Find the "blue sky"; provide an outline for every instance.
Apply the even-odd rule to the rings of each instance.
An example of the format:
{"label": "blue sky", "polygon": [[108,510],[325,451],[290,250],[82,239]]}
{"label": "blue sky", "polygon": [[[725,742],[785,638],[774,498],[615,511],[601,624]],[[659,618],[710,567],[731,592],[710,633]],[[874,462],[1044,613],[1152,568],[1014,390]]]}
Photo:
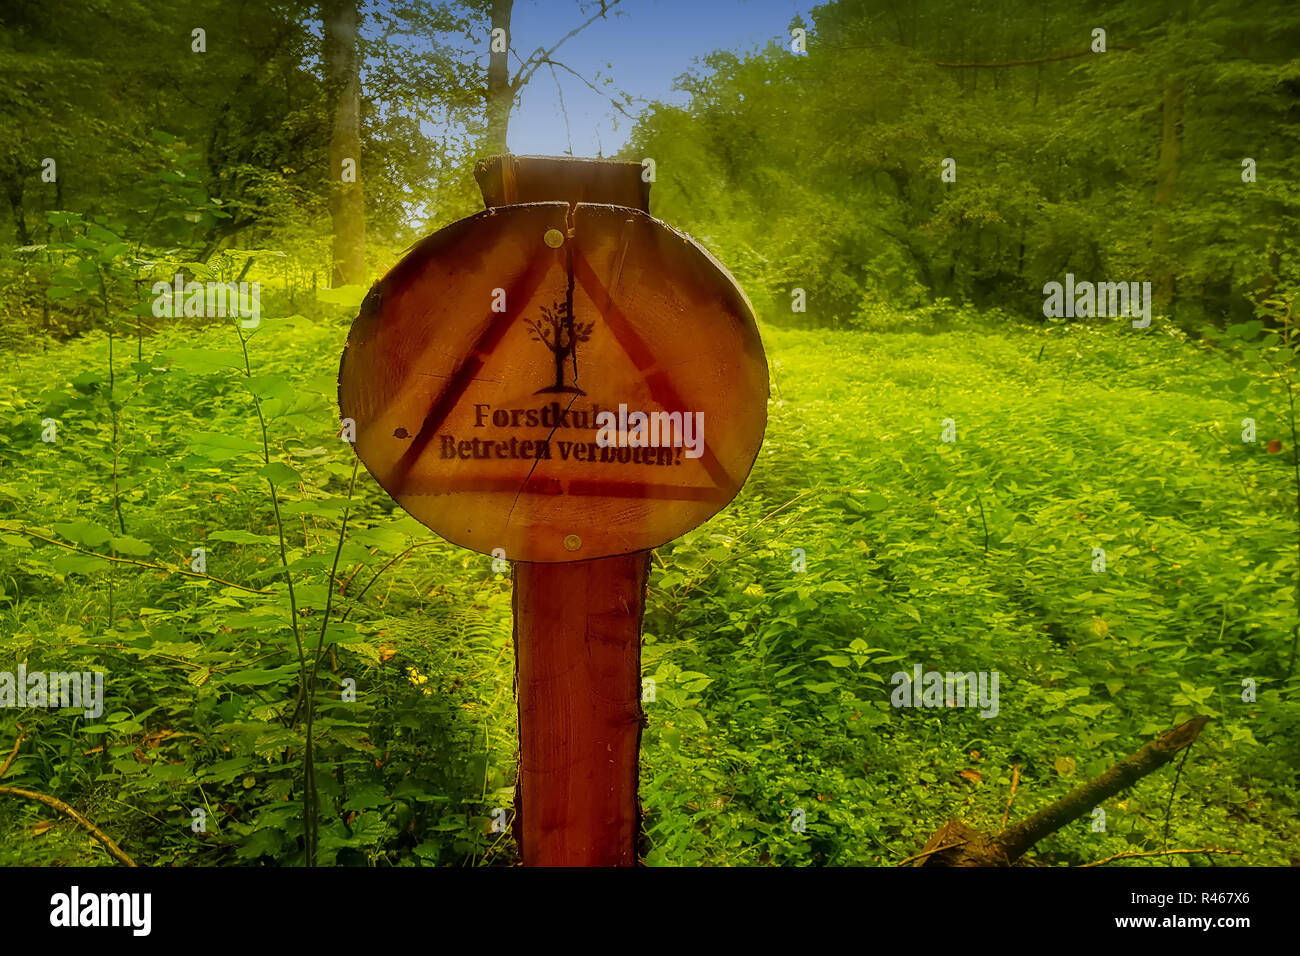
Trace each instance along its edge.
{"label": "blue sky", "polygon": [[[775,40],[789,43],[789,23],[796,14],[806,14],[816,4],[810,0],[624,0],[618,7],[561,46],[553,56],[601,87],[596,76],[613,78],[615,87],[640,99],[682,103],[686,96],[672,89],[674,79],[691,68],[696,60],[719,48],[738,53],[762,47]],[[568,137],[556,82],[545,65],[538,70],[521,95],[510,123],[508,145],[514,154],[564,155],[572,142],[573,156],[610,155],[626,142],[632,123],[579,79],[560,69],[555,69],[568,118]],[[510,44],[524,59],[539,46],[548,48],[599,8],[586,2],[584,13],[576,0],[515,0]],[[645,104],[635,102],[629,111],[634,117]],[[512,76],[519,63],[511,56]]]}

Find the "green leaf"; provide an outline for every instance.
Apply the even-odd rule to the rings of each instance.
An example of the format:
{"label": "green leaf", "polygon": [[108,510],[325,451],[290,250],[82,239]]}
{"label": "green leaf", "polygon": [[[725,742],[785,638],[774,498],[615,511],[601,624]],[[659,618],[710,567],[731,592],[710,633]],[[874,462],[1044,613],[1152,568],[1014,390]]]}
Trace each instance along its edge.
{"label": "green leaf", "polygon": [[144,556],[150,554],[152,550],[152,545],[145,541],[130,536],[113,536],[110,540],[110,546],[115,553],[130,556]]}
{"label": "green leaf", "polygon": [[224,541],[241,544],[270,544],[278,546],[279,540],[277,536],[256,534],[241,530],[227,530],[212,532],[207,537],[212,540]]}
{"label": "green leaf", "polygon": [[290,398],[295,394],[295,389],[290,381],[282,374],[257,375],[245,380],[245,386],[254,396],[261,400],[284,399]]}
{"label": "green leaf", "polygon": [[828,581],[817,586],[817,591],[824,593],[835,593],[854,594],[853,589],[842,582],[838,581]]}
{"label": "green leaf", "polygon": [[686,730],[705,731],[709,728],[702,715],[696,710],[688,708],[677,711],[674,717],[676,724]]}
{"label": "green leaf", "polygon": [[1256,319],[1230,325],[1224,331],[1224,336],[1248,341],[1256,338],[1264,326],[1261,320]]}
{"label": "green leaf", "polygon": [[348,504],[347,499],[341,495],[317,499],[303,499],[295,501],[281,501],[281,511],[283,515],[298,515],[303,514],[340,516]]}
{"label": "green leaf", "polygon": [[[348,534],[349,539],[365,547],[394,552],[399,550],[405,546],[407,541],[406,535],[388,526],[359,530]],[[672,585],[664,584],[661,579],[660,587],[668,587]]]}
{"label": "green leaf", "polygon": [[173,364],[187,371],[201,373],[229,369],[244,369],[244,360],[240,354],[232,351],[224,351],[213,349],[191,348],[175,348],[167,350],[165,356]]}
{"label": "green leaf", "polygon": [[110,566],[110,562],[100,557],[76,553],[62,552],[51,561],[52,568],[61,573],[88,573],[106,570]]}
{"label": "green leaf", "polygon": [[375,784],[363,784],[352,792],[343,806],[345,810],[365,810],[379,807],[388,802],[385,787]]}
{"label": "green leaf", "polygon": [[853,662],[851,658],[841,655],[826,655],[815,660],[829,662],[833,668],[843,668],[851,666]]}
{"label": "green leaf", "polygon": [[64,523],[55,523],[52,528],[63,537],[76,544],[89,548],[96,548],[108,542],[112,537],[111,532],[95,524],[83,521]]}
{"label": "green leaf", "polygon": [[248,686],[263,686],[292,679],[298,677],[298,664],[288,664],[277,668],[257,669],[250,669],[217,676],[224,683]]}
{"label": "green leaf", "polygon": [[281,462],[273,461],[258,469],[258,474],[269,479],[274,484],[279,485],[295,483],[302,481],[302,477],[296,470]]}
{"label": "green leaf", "polygon": [[262,451],[261,444],[238,435],[212,432],[195,432],[191,438],[193,454],[215,461],[224,461],[248,454],[256,454]]}

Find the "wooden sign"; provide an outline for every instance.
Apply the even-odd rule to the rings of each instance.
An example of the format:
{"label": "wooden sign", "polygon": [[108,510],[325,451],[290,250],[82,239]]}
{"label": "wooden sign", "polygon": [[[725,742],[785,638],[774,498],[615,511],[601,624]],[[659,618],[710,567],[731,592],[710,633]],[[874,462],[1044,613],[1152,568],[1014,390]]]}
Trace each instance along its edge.
{"label": "wooden sign", "polygon": [[634,865],[638,858],[637,754],[641,729],[640,630],[651,549],[701,524],[736,495],[756,458],[766,423],[767,369],[750,304],[730,276],[701,246],[648,215],[648,189],[637,163],[503,156],[479,163],[476,172],[488,209],[429,236],[372,288],[350,333],[340,368],[340,414],[355,423],[355,450],[372,475],[406,510],[449,541],[513,561],[516,670],[520,741],[514,832],[526,865]]}
{"label": "wooden sign", "polygon": [[710,517],[737,494],[757,454],[766,421],[767,370],[749,303],[725,271],[698,244],[639,210],[621,206],[551,202],[499,207],[460,221],[425,239],[372,289],[350,334],[340,376],[340,411],[356,423],[355,449],[376,480],[410,513],[449,541],[478,551],[530,562],[568,562],[647,550],[672,540]]}

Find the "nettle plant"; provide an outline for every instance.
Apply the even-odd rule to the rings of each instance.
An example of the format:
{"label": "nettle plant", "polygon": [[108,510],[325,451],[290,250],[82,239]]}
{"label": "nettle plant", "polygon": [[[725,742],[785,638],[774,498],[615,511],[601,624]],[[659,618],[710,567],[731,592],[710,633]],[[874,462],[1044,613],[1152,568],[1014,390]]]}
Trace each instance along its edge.
{"label": "nettle plant", "polygon": [[[395,846],[407,846],[421,859],[446,862],[452,854],[473,859],[501,836],[488,836],[478,821],[437,804],[446,801],[452,778],[476,773],[483,782],[480,804],[489,797],[486,758],[477,769],[464,762],[471,745],[453,734],[455,709],[431,697],[422,667],[405,666],[406,680],[384,680],[380,672],[393,656],[372,635],[405,626],[391,618],[350,619],[382,575],[421,545],[412,539],[413,519],[388,520],[377,499],[356,500],[358,466],[329,401],[332,373],[304,379],[287,366],[259,367],[256,344],[264,335],[300,335],[292,320],[269,319],[250,332],[231,319],[235,350],[169,349],[168,359],[217,387],[209,400],[215,426],[192,434],[186,473],[234,479],[241,487],[261,487],[261,502],[228,517],[244,526],[207,531],[206,542],[258,555],[259,569],[248,579],[258,590],[225,591],[206,617],[223,649],[220,657],[193,678],[198,690],[198,718],[213,729],[199,779],[218,787],[241,786],[257,794],[252,807],[219,820],[237,840],[236,856],[249,860],[270,857],[315,865],[384,861]],[[456,739],[456,752],[430,754],[444,741]],[[380,747],[371,739],[377,728],[389,728]]]}
{"label": "nettle plant", "polygon": [[[244,330],[236,317],[198,331],[167,327],[146,341],[145,380],[119,380],[114,397],[122,416],[119,495],[109,495],[105,381],[98,372],[42,394],[42,412],[57,404],[70,423],[23,474],[25,509],[0,515],[0,541],[23,549],[17,568],[26,581],[46,581],[49,595],[73,589],[84,598],[81,624],[30,625],[22,653],[51,670],[58,654],[84,658],[108,670],[106,715],[73,730],[90,745],[61,753],[68,716],[24,714],[22,731],[40,757],[28,765],[44,788],[91,789],[138,809],[139,833],[124,835],[146,863],[195,858],[318,864],[471,861],[510,850],[507,837],[491,828],[482,808],[508,805],[499,790],[508,736],[466,724],[457,686],[445,683],[457,664],[403,649],[408,631],[462,654],[467,647],[499,656],[503,631],[466,632],[449,619],[397,613],[388,593],[402,567],[418,565],[431,544],[411,519],[394,519],[380,496],[357,496],[357,460],[337,430],[333,372],[314,373],[296,361],[298,349],[326,352],[339,330],[297,317],[265,317],[256,330]],[[485,621],[508,620],[509,585],[492,581],[484,565],[484,582],[463,576],[477,606],[493,609]],[[509,693],[508,669],[491,683],[497,694]],[[42,494],[59,475],[59,494]],[[472,793],[464,808],[450,795]],[[104,615],[105,582],[113,600]]]}
{"label": "nettle plant", "polygon": [[[145,359],[146,317],[153,314],[153,301],[147,294],[156,274],[176,272],[178,247],[156,253],[144,249],[144,239],[129,241],[127,225],[113,218],[62,210],[47,213],[48,242],[26,250],[43,255],[47,325],[50,307],[61,309],[75,323],[84,317],[104,331],[107,340],[103,366],[83,369],[70,381],[75,393],[52,392],[47,403],[47,416],[56,420],[70,409],[90,413],[98,405],[110,423],[112,533],[102,540],[97,531],[70,532],[70,540],[81,547],[109,546],[114,554],[142,557],[152,550],[147,542],[129,535],[122,505],[124,411],[129,402],[147,401],[146,379],[160,371]],[[230,215],[217,207],[185,168],[198,161],[197,155],[180,154],[170,134],[155,132],[161,160],[158,174],[140,185],[139,202],[153,209],[146,229],[164,241],[207,227]],[[134,387],[125,390],[121,382],[121,339],[133,333],[135,356],[125,369],[134,379]],[[109,578],[108,602],[110,622],[114,615],[114,577]]]}
{"label": "nettle plant", "polygon": [[[225,215],[183,170],[165,168],[144,191],[154,215],[144,238],[131,239],[121,222],[69,212],[50,213],[50,242],[33,250],[48,259],[46,299],[81,329],[99,327],[105,344],[103,365],[81,367],[39,395],[40,420],[54,419],[62,429],[27,476],[38,499],[41,477],[62,474],[62,495],[0,524],[6,544],[24,547],[23,571],[57,588],[84,588],[89,626],[60,625],[58,645],[31,644],[33,654],[90,654],[114,675],[106,717],[81,729],[101,745],[80,756],[41,745],[48,782],[103,787],[156,821],[178,819],[184,824],[150,837],[151,862],[191,857],[194,838],[215,855],[319,864],[390,861],[397,846],[426,861],[474,860],[502,850],[502,835],[485,827],[494,743],[478,730],[471,746],[454,705],[430,705],[425,673],[394,681],[383,676],[391,657],[367,636],[396,625],[367,607],[365,624],[349,619],[378,579],[412,553],[412,537],[374,505],[352,522],[358,463],[337,430],[334,374],[308,375],[285,359],[284,338],[320,340],[321,352],[336,350],[332,330],[290,315],[250,327],[238,316],[156,315],[153,287],[159,281],[233,282],[273,251],[215,253],[200,260],[195,237]],[[356,309],[364,288],[322,292],[320,301]],[[468,810],[446,804],[473,779],[476,801]],[[39,742],[44,717],[26,718],[24,733]],[[370,742],[376,727],[388,728],[382,750]],[[275,340],[260,363],[257,345],[269,334]]]}
{"label": "nettle plant", "polygon": [[[134,278],[138,271],[137,254],[123,238],[127,229],[120,223],[109,220],[87,220],[76,212],[59,211],[49,213],[49,226],[61,236],[45,246],[54,265],[46,298],[79,307],[97,315],[106,335],[107,347],[104,367],[84,370],[70,382],[88,404],[100,403],[111,424],[111,505],[116,533],[102,541],[94,532],[70,532],[73,542],[86,547],[107,543],[114,554],[148,555],[149,544],[128,535],[121,499],[122,458],[122,397],[118,390],[118,339],[124,319],[124,307],[134,296]],[[142,331],[137,328],[136,361],[131,367],[138,379],[144,372]],[[113,578],[110,574],[108,598],[109,618],[113,619],[114,597]],[[62,410],[52,406],[47,411],[56,418]]]}
{"label": "nettle plant", "polygon": [[[344,441],[325,433],[333,417],[322,388],[301,389],[287,369],[258,370],[254,342],[274,320],[249,331],[230,318],[232,349],[178,348],[166,351],[171,366],[201,377],[204,403],[213,406],[212,429],[193,432],[182,468],[196,480],[233,480],[231,487],[261,485],[265,497],[230,522],[249,525],[208,530],[204,541],[214,548],[258,550],[266,566],[251,575],[255,589],[227,590],[212,606],[211,622],[227,638],[218,658],[191,676],[198,691],[198,713],[212,730],[213,759],[204,759],[200,778],[216,788],[236,784],[262,794],[262,807],[249,819],[238,813],[216,819],[240,837],[238,856],[296,855],[308,865],[334,860],[342,848],[376,842],[389,828],[377,815],[362,821],[360,838],[339,819],[348,781],[347,764],[369,765],[375,754],[367,739],[367,695],[334,675],[336,647],[364,642],[359,631],[336,606],[340,560],[368,562],[371,552],[347,535],[358,466]],[[222,259],[201,273],[222,279],[234,263]],[[332,742],[327,760],[318,760],[321,739]],[[309,479],[302,472],[309,463],[318,474]],[[322,814],[334,821],[322,834]],[[224,409],[243,410],[232,421]]]}
{"label": "nettle plant", "polygon": [[[1255,301],[1257,319],[1227,327],[1221,337],[1221,343],[1235,349],[1245,373],[1230,380],[1227,385],[1235,393],[1264,402],[1272,402],[1280,393],[1286,400],[1279,416],[1281,426],[1290,437],[1290,445],[1283,460],[1289,464],[1286,480],[1289,484],[1293,503],[1292,514],[1296,528],[1295,608],[1282,673],[1284,680],[1294,676],[1300,639],[1300,423],[1297,419],[1297,366],[1300,362],[1300,331],[1296,328],[1300,315],[1300,290],[1284,289]],[[1282,442],[1275,438],[1267,441],[1267,451],[1271,454],[1282,453]]]}

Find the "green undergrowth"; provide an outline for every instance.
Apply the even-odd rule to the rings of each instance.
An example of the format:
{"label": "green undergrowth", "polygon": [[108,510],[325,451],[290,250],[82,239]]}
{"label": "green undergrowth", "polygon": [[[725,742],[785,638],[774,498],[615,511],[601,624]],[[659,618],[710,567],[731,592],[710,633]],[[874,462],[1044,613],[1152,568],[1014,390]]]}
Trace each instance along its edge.
{"label": "green undergrowth", "polygon": [[[1122,853],[1212,845],[1243,857],[1136,857],[1129,865],[1294,864],[1298,708],[1286,685],[1296,614],[1296,518],[1284,400],[1211,350],[1154,329],[984,327],[976,322],[939,334],[764,331],[773,383],[767,438],[744,492],[715,519],[655,552],[644,629],[643,674],[654,682],[640,757],[647,862],[655,865],[884,865],[913,854],[947,817],[995,830],[1020,767],[1012,819],[1037,809],[1195,713],[1215,718],[1189,753],[1170,806],[1173,766],[1155,773],[1093,813],[1040,843],[1030,854],[1038,864],[1077,864]],[[349,500],[353,455],[339,436],[334,381],[348,319],[265,318],[243,350],[235,328],[173,329],[141,340],[116,339],[111,394],[105,335],[10,354],[0,374],[0,670],[105,671],[105,711],[0,709],[0,761],[21,732],[26,740],[3,784],[53,794],[79,809],[143,864],[292,865],[303,863],[303,727],[297,642],[321,651],[314,724],[320,863],[343,865],[493,865],[517,859],[501,810],[510,808],[515,761],[509,573],[424,531],[361,470]],[[110,856],[65,818],[36,803],[0,796],[0,863],[112,864]],[[890,707],[893,674],[914,669],[998,672],[999,709]],[[340,584],[322,630],[335,549]],[[182,574],[203,547],[208,577]],[[1257,421],[1256,441],[1241,440],[1245,417]]]}

